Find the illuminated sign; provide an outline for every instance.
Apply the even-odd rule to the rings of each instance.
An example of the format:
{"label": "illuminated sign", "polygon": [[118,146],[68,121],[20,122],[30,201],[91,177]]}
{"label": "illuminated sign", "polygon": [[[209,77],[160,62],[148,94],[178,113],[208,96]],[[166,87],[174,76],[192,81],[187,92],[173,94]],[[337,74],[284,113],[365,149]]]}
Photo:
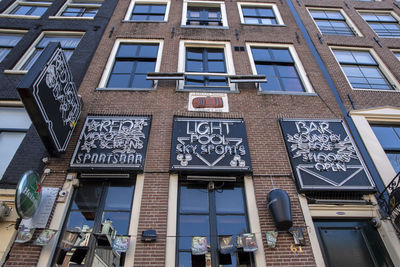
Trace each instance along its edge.
{"label": "illuminated sign", "polygon": [[80,115],[82,106],[79,98],[77,92],[67,60],[59,44],[60,43],[50,43],[44,50],[29,71],[21,81],[17,88],[26,109],[37,131],[49,153],[54,154],[65,152]]}
{"label": "illuminated sign", "polygon": [[127,116],[88,116],[79,139],[70,165],[71,167],[86,168],[105,169],[120,168],[132,170],[143,170],[151,119],[150,117]]}
{"label": "illuminated sign", "polygon": [[281,119],[280,123],[293,171],[296,178],[299,191],[327,191],[332,190],[341,191],[345,190],[350,191],[375,191],[375,186],[373,182],[345,125],[341,120],[313,120]]}
{"label": "illuminated sign", "polygon": [[189,170],[192,171],[215,171],[238,172],[251,172],[252,170],[247,139],[246,129],[244,121],[240,119],[219,119],[197,118],[175,118],[174,121],[170,170],[175,171]]}

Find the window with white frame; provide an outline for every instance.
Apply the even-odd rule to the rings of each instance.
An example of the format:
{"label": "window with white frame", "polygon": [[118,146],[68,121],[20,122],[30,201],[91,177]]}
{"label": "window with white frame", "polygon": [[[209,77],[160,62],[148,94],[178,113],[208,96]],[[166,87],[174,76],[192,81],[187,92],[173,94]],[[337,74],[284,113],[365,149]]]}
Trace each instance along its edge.
{"label": "window with white frame", "polygon": [[400,51],[395,51],[393,52],[397,59],[400,60]]}
{"label": "window with white frame", "polygon": [[395,171],[397,174],[400,170],[400,125],[376,125],[372,124],[371,127],[374,133],[379,141]]}
{"label": "window with white frame", "polygon": [[7,15],[16,16],[24,16],[35,17],[39,18],[40,17],[46,12],[48,8],[52,3],[51,1],[47,0],[40,1],[32,0],[16,0],[10,7],[5,10],[3,14]]}
{"label": "window with white frame", "polygon": [[17,44],[22,38],[25,32],[17,31],[1,31],[0,29],[0,62],[2,62],[12,49],[12,48],[16,46]]}
{"label": "window with white frame", "polygon": [[10,163],[23,140],[31,124],[30,119],[24,108],[12,107],[0,107],[0,148],[1,152],[0,161],[0,179],[2,178],[7,168]]}
{"label": "window with white frame", "polygon": [[283,25],[283,21],[276,5],[270,4],[252,3],[238,2],[238,8],[241,20],[241,23],[245,24],[258,25]]}
{"label": "window with white frame", "polygon": [[362,17],[369,25],[375,32],[379,37],[400,38],[400,27],[398,19],[394,17],[393,13],[387,12],[359,12]]}
{"label": "window with white frame", "polygon": [[134,1],[131,1],[128,11],[125,17],[125,21],[149,22],[164,22],[168,20],[168,16],[170,4],[170,1],[160,0],[162,1],[155,1],[138,0]]}
{"label": "window with white frame", "polygon": [[343,71],[351,85],[355,89],[363,89],[386,90],[394,90],[393,86],[383,72],[382,67],[377,60],[373,57],[369,51],[361,50],[353,50],[333,49],[333,52]]}
{"label": "window with white frame", "polygon": [[322,34],[333,35],[355,36],[356,34],[348,24],[344,15],[341,10],[331,10],[311,9],[309,11],[312,17],[320,30]]}
{"label": "window with white frame", "polygon": [[152,80],[146,80],[147,73],[159,71],[161,59],[162,48],[163,42],[158,40],[156,41],[147,40],[139,41],[117,40],[109,59],[99,87],[111,90],[119,89],[120,90],[147,90],[154,89],[155,85]]}
{"label": "window with white frame", "polygon": [[62,17],[83,18],[94,18],[96,15],[101,6],[102,6],[103,0],[68,0],[57,15],[57,16]]}
{"label": "window with white frame", "polygon": [[226,91],[235,90],[234,85],[229,83],[228,76],[234,74],[233,64],[230,43],[219,42],[208,43],[206,42],[189,42],[182,41],[180,48],[180,57],[177,71],[186,73],[184,82],[180,84],[179,89],[182,90],[196,90],[219,91]]}
{"label": "window with white frame", "polygon": [[224,2],[214,1],[184,1],[183,10],[182,21],[182,25],[197,27],[228,27],[226,15],[225,4]]}
{"label": "window with white frame", "polygon": [[305,72],[301,64],[293,47],[291,46],[266,45],[256,44],[248,44],[247,47],[254,75],[255,74],[266,75],[267,82],[261,83],[261,87],[260,89],[262,93],[280,92],[283,93],[297,93],[312,92],[310,83],[306,77]]}
{"label": "window with white frame", "polygon": [[30,68],[36,61],[46,47],[50,42],[60,42],[62,48],[68,61],[73,53],[75,49],[78,45],[84,33],[78,32],[43,32],[40,36],[25,54],[22,59],[18,62],[14,69],[19,70],[29,70]]}

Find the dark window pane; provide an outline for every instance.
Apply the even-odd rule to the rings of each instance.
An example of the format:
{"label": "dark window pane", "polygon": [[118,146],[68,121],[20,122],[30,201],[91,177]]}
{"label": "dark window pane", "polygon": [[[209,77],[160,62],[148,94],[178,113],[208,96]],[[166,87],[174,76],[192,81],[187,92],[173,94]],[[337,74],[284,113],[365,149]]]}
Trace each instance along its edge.
{"label": "dark window pane", "polygon": [[72,209],[91,210],[97,210],[99,205],[100,198],[102,193],[102,187],[100,186],[95,185],[91,184],[89,184],[79,188],[75,196],[74,200],[72,204]]}
{"label": "dark window pane", "polygon": [[280,65],[282,66],[277,66],[278,73],[280,77],[298,77],[296,69],[292,66]]}
{"label": "dark window pane", "polygon": [[183,213],[208,213],[208,208],[209,204],[208,199],[208,191],[206,187],[200,188],[192,188],[185,186],[181,186],[180,189],[180,212]]}
{"label": "dark window pane", "polygon": [[379,141],[382,146],[385,150],[389,150],[400,149],[400,140],[399,136],[396,132],[393,127],[377,126],[373,126],[371,127]]}
{"label": "dark window pane", "polygon": [[205,72],[203,65],[203,61],[199,61],[187,60],[186,63],[186,68],[185,68],[187,72]]}
{"label": "dark window pane", "polygon": [[148,75],[135,75],[133,79],[133,88],[143,88],[143,89],[147,88],[151,88],[153,84],[154,83],[150,80],[147,80],[146,77]]}
{"label": "dark window pane", "polygon": [[75,211],[71,211],[68,220],[67,226],[67,230],[77,230],[78,227],[81,231],[83,228],[88,229],[93,230],[94,223],[96,211],[88,212]]}
{"label": "dark window pane", "polygon": [[126,73],[131,73],[133,66],[134,63],[133,62],[125,61],[116,61],[114,67],[112,71],[112,73],[123,73],[128,74]]}
{"label": "dark window pane", "polygon": [[29,6],[18,6],[12,13],[16,15],[27,15],[28,13],[29,11],[30,13],[31,7]]}
{"label": "dark window pane", "polygon": [[394,169],[397,174],[400,170],[400,153],[388,152],[386,152],[386,154],[388,157],[390,161],[390,162]]}
{"label": "dark window pane", "polygon": [[130,86],[130,82],[129,84],[130,79],[130,75],[124,75],[112,74],[114,75],[110,76],[107,86],[107,87],[114,88],[129,88]]}
{"label": "dark window pane", "polygon": [[156,62],[152,61],[138,61],[137,64],[136,69],[136,73],[140,73],[148,75],[146,74],[149,72],[154,72],[155,70],[155,68]]}
{"label": "dark window pane", "polygon": [[135,44],[121,44],[117,53],[117,57],[135,57],[137,54],[137,52],[139,45]]}
{"label": "dark window pane", "polygon": [[276,78],[272,78],[268,77],[268,82],[266,83],[262,83],[262,90],[265,91],[282,91],[282,89],[278,79]]}
{"label": "dark window pane", "polygon": [[207,49],[208,55],[208,60],[224,60],[224,50],[222,49]]}
{"label": "dark window pane", "polygon": [[134,187],[133,185],[129,187],[120,187],[112,186],[108,187],[107,191],[107,195],[105,205],[105,210],[130,210],[132,204],[132,200],[134,191]]}
{"label": "dark window pane", "polygon": [[239,234],[248,232],[247,224],[246,222],[246,218],[244,215],[240,216],[224,215],[226,216],[217,216],[217,223],[218,235],[232,235],[236,236]]}
{"label": "dark window pane", "polygon": [[208,71],[206,72],[221,73],[225,73],[226,71],[225,67],[225,63],[224,61],[220,62],[221,61],[214,61],[210,62],[209,60],[208,65]]}
{"label": "dark window pane", "polygon": [[286,62],[293,62],[293,60],[288,49],[270,49],[271,52],[275,61]]}
{"label": "dark window pane", "polygon": [[272,9],[266,8],[258,8],[258,9],[260,16],[267,17],[274,17],[274,13],[273,13]]}
{"label": "dark window pane", "polygon": [[147,19],[148,16],[146,15],[133,15],[131,18],[131,19],[136,21],[143,20],[143,21]]}
{"label": "dark window pane", "polygon": [[235,187],[231,189],[225,189],[225,188],[221,191],[216,191],[215,195],[216,197],[216,209],[217,213],[244,213],[245,211],[243,199],[243,189],[240,187]]}
{"label": "dark window pane", "polygon": [[151,13],[156,14],[164,14],[166,9],[166,5],[151,5],[151,10],[150,8]]}
{"label": "dark window pane", "polygon": [[150,15],[149,18],[149,20],[154,21],[163,21],[164,19],[164,15]]}
{"label": "dark window pane", "polygon": [[157,57],[158,49],[158,45],[141,45],[140,50],[140,57],[151,58],[155,58]]}
{"label": "dark window pane", "polygon": [[188,59],[203,60],[203,51],[202,49],[194,48],[187,48],[186,51],[186,58]]}
{"label": "dark window pane", "polygon": [[108,219],[112,221],[112,224],[115,229],[119,235],[126,235],[128,234],[130,219],[130,212],[104,212],[103,215],[102,222],[103,222]]}
{"label": "dark window pane", "polygon": [[253,56],[254,60],[257,61],[270,61],[272,60],[271,56],[268,51],[268,49],[262,48],[253,48],[251,49]]}
{"label": "dark window pane", "polygon": [[149,11],[150,5],[147,5],[137,4],[134,6],[133,13],[148,13]]}
{"label": "dark window pane", "polygon": [[242,10],[244,16],[255,16],[257,15],[256,8],[251,8],[243,7]]}
{"label": "dark window pane", "polygon": [[179,234],[178,232],[179,239],[179,249],[190,249],[191,245],[192,237],[195,236],[206,236],[209,243],[210,238],[209,233],[209,216],[205,215],[179,215]]}
{"label": "dark window pane", "polygon": [[191,252],[179,252],[179,267],[193,267],[191,259],[192,257]]}
{"label": "dark window pane", "polygon": [[301,81],[297,78],[282,78],[282,86],[284,91],[293,91],[300,92],[304,91]]}

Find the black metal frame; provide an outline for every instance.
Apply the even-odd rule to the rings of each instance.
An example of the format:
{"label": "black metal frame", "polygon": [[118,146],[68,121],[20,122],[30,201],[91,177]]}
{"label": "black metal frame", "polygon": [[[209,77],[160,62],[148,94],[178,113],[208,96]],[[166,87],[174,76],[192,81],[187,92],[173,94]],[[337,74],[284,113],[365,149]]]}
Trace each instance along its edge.
{"label": "black metal frame", "polygon": [[380,191],[378,197],[377,195],[377,200],[381,208],[381,212],[383,208],[383,213],[382,215],[387,218],[390,214],[390,209],[389,196],[391,192],[400,187],[400,170],[394,177],[391,181],[384,189],[381,193]]}

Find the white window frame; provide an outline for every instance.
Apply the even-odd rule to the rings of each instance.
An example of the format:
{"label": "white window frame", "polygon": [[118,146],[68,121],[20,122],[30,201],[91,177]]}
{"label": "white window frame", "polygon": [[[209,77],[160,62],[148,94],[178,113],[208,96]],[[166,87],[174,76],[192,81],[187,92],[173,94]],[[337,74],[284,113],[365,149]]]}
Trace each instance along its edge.
{"label": "white window frame", "polygon": [[[228,27],[227,15],[226,10],[225,3],[221,1],[208,1],[188,0],[184,0],[183,2],[182,15],[181,27],[198,28],[216,28],[220,29],[223,28],[227,29]],[[219,7],[221,12],[222,22],[222,26],[214,26],[192,25],[186,25],[187,19],[187,12],[188,6],[209,7]]]}
{"label": "white window frame", "polygon": [[[67,0],[66,2],[60,9],[55,16],[49,16],[50,19],[68,19],[93,20],[95,16],[93,17],[84,17],[66,16],[62,16],[62,14],[67,8],[74,7],[78,8],[85,7],[97,7],[98,9],[99,10],[104,2],[104,0]],[[74,3],[77,2],[79,3]]]}
{"label": "white window frame", "polygon": [[[238,9],[240,18],[241,24],[247,25],[258,26],[256,25],[263,26],[286,26],[283,20],[278,8],[276,4],[265,3],[245,2],[237,2]],[[243,14],[242,7],[259,7],[272,8],[272,9],[274,13],[277,24],[271,24],[273,25],[265,24],[251,24],[245,23]]]}
{"label": "white window frame", "polygon": [[[179,179],[177,174],[171,174],[169,181],[168,203],[167,222],[167,242],[166,246],[165,267],[175,267],[176,255],[176,245],[177,223],[178,201],[178,195]],[[265,257],[265,253],[263,243],[263,234],[261,230],[258,211],[256,202],[254,185],[252,176],[244,176],[243,181],[245,193],[245,200],[250,231],[255,234],[258,247],[257,251],[253,252],[255,264],[255,266],[267,266]]]}
{"label": "white window frame", "polygon": [[[9,29],[5,29],[1,28],[0,31],[0,35],[3,34],[11,34],[22,35],[21,39],[25,36],[22,36],[24,35],[29,31],[23,30],[19,30]],[[15,44],[18,45],[18,44],[19,43]],[[0,62],[1,64],[1,60]]]}
{"label": "white window frame", "polygon": [[[398,60],[400,61],[400,51],[399,49],[391,49],[391,51]],[[395,55],[398,54],[399,56]]]}
{"label": "white window frame", "polygon": [[4,73],[15,74],[24,74],[28,72],[28,70],[23,70],[21,69],[26,62],[34,52],[36,48],[36,45],[42,40],[45,35],[53,35],[68,36],[68,35],[72,36],[76,36],[80,35],[82,39],[85,33],[86,32],[73,32],[53,31],[43,31],[39,36],[32,44],[27,51],[21,58],[13,68],[13,69],[9,70],[5,70]]}
{"label": "white window frame", "polygon": [[53,4],[53,0],[45,0],[41,1],[35,0],[17,0],[12,4],[1,14],[0,13],[0,17],[4,17],[23,18],[36,19],[40,19],[41,16],[25,15],[19,15],[11,14],[11,13],[16,7],[21,6],[32,6],[45,7],[49,7]]}
{"label": "white window frame", "polygon": [[[170,6],[171,3],[170,0],[131,0],[130,4],[128,8],[127,12],[123,21],[126,22],[151,22],[153,23],[166,22],[168,21]],[[166,6],[165,14],[164,16],[164,20],[162,21],[136,21],[130,20],[134,7],[137,4],[165,4]]]}
{"label": "white window frame", "polygon": [[321,31],[317,24],[313,18],[311,14],[311,11],[335,11],[340,12],[343,17],[344,17],[345,21],[348,26],[355,34],[355,36],[360,37],[362,37],[363,36],[361,32],[352,21],[350,18],[343,9],[335,8],[322,8],[314,7],[311,7],[307,8],[307,12],[308,11],[310,16],[321,35],[324,35]]}
{"label": "white window frame", "polygon": [[0,171],[0,181],[3,177],[3,176],[16,153],[23,140],[26,136],[26,134],[28,131],[31,125],[31,121],[28,114],[24,108],[23,104],[21,103],[15,102],[1,101],[0,103],[0,107],[2,111],[1,114],[7,116],[7,112],[13,112],[17,111],[19,113],[15,114],[19,119],[20,124],[16,125],[15,124],[11,122],[12,125],[9,126],[5,125],[7,126],[2,125],[0,131],[1,132],[5,129],[10,129],[5,132],[18,133],[24,133],[24,137],[21,139],[21,143],[18,146],[14,152],[14,154],[9,160],[7,167],[4,169]]}
{"label": "white window frame", "polygon": [[281,91],[261,92],[258,93],[262,94],[289,94],[287,95],[293,94],[300,95],[309,94],[316,95],[310,81],[309,80],[305,70],[297,53],[293,45],[289,44],[285,44],[263,43],[246,43],[246,48],[250,62],[251,67],[253,75],[257,75],[256,67],[253,56],[251,50],[252,47],[267,48],[284,48],[288,49],[294,61],[296,70],[303,85],[305,90],[304,92]]}
{"label": "white window frame", "polygon": [[[399,92],[400,88],[400,85],[394,75],[390,72],[388,68],[383,62],[377,54],[372,48],[347,47],[343,47],[331,46],[329,47],[333,56],[340,68],[342,73],[349,85],[352,90],[359,91],[368,91],[389,92],[387,93],[394,92]],[[368,52],[369,52],[378,65],[379,70],[380,70],[389,83],[393,88],[393,90],[383,90],[373,89],[353,88],[353,87],[348,78],[346,74],[345,74],[341,65],[334,54],[333,50],[355,51]]]}
{"label": "white window frame", "polygon": [[[163,47],[164,41],[157,39],[117,39],[114,44],[102,75],[98,86],[97,90],[104,90],[117,91],[121,90],[132,91],[147,91],[142,88],[141,89],[129,88],[110,88],[106,87],[108,81],[113,67],[114,65],[115,57],[118,51],[120,44],[158,44],[159,46],[157,56],[156,64],[154,72],[159,72],[161,64]],[[155,80],[153,88],[145,88],[148,90],[155,90],[158,84]]]}
{"label": "white window frame", "polygon": [[361,15],[362,14],[369,13],[376,14],[380,14],[391,15],[397,22],[397,24],[400,24],[400,16],[395,13],[396,12],[385,10],[356,10],[365,23],[367,23],[370,29],[380,38],[400,38],[400,37],[393,37],[387,36],[389,37],[383,37],[379,36],[369,24]]}
{"label": "white window frame", "polygon": [[[186,74],[185,70],[186,54],[186,47],[201,48],[223,48],[224,50],[225,61],[226,69],[226,75],[234,75],[235,73],[233,58],[231,44],[228,42],[212,41],[214,42],[206,41],[182,40],[179,45],[178,65],[177,72],[185,73]],[[177,91],[190,92],[198,91],[205,92],[210,92],[227,93],[226,91],[214,90],[189,90],[184,88],[185,81],[179,80]],[[227,85],[231,88],[228,92],[237,91],[235,84],[231,83]],[[209,74],[212,75],[212,73]]]}

